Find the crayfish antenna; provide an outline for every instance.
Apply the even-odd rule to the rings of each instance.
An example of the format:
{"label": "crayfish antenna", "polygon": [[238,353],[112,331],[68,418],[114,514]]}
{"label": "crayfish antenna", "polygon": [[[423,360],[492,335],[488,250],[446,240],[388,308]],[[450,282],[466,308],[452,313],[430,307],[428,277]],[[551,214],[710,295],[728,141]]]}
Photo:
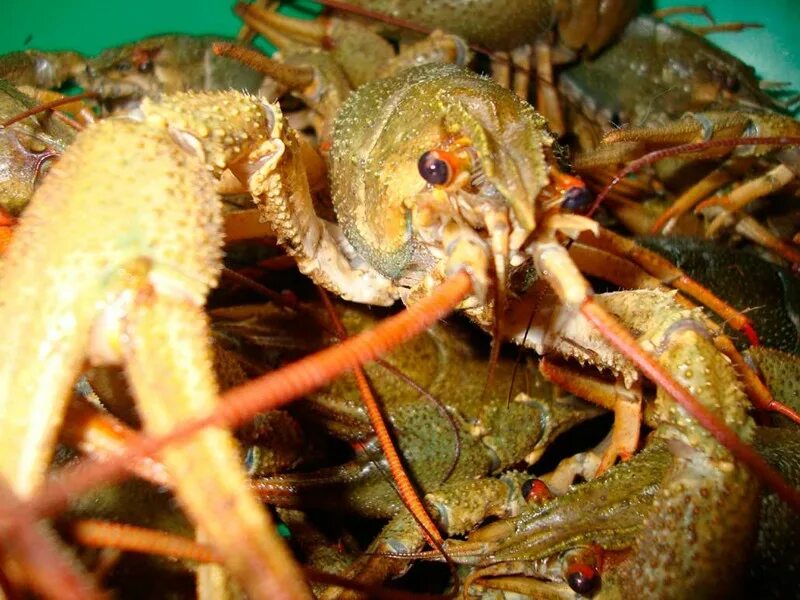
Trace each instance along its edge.
{"label": "crayfish antenna", "polygon": [[217,56],[222,56],[236,60],[256,71],[270,77],[285,86],[293,90],[301,90],[314,83],[314,71],[309,67],[288,65],[272,60],[256,50],[245,48],[235,44],[226,42],[215,42],[212,46],[213,51]]}
{"label": "crayfish antenna", "polygon": [[[419,333],[450,313],[472,290],[472,281],[467,273],[459,272],[446,280],[431,294],[404,311],[386,319],[372,329],[350,338],[337,346],[319,352],[232,389],[222,395],[218,407],[208,416],[191,420],[163,435],[156,437],[143,436],[119,456],[104,462],[81,461],[74,466],[62,469],[58,478],[48,482],[39,493],[28,501],[27,507],[39,516],[54,515],[65,508],[71,498],[102,484],[120,480],[126,476],[128,465],[141,458],[153,455],[173,443],[185,439],[201,429],[210,426],[235,427],[249,419],[256,413],[283,405],[321,386],[354,367],[376,358]],[[11,523],[0,523],[0,537],[10,527]]]}
{"label": "crayfish antenna", "polygon": [[[35,115],[52,109],[56,115],[60,115],[59,119],[66,116],[55,109],[61,106],[84,99],[96,97],[98,95],[93,92],[85,92],[72,96],[65,96],[45,103],[39,104],[8,119],[0,124],[0,128],[6,128],[13,124]],[[83,129],[83,126],[75,121],[67,118],[66,123],[78,130]]]}
{"label": "crayfish antenna", "polygon": [[[388,429],[384,416],[373,393],[366,374],[361,366],[356,366],[353,370],[360,396],[366,409],[371,424],[388,464],[391,476],[394,482],[399,496],[404,505],[420,524],[424,535],[431,545],[440,547],[443,541],[436,526],[422,502],[413,484],[409,479]],[[326,292],[317,285],[318,292],[333,324],[336,334],[343,340],[348,337],[347,333]]]}

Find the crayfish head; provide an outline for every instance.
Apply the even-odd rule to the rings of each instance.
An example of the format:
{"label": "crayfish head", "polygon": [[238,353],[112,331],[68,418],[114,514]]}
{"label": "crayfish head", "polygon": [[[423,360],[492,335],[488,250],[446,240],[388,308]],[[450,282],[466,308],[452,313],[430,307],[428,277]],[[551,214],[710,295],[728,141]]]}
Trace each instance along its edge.
{"label": "crayfish head", "polygon": [[95,57],[86,61],[86,69],[79,79],[79,83],[84,87],[98,94],[105,105],[113,111],[136,108],[143,97],[158,97],[163,93],[171,93],[185,89],[181,81],[175,80],[183,74],[169,68],[170,56],[174,56],[174,51],[170,52],[170,36],[159,36],[137,42],[107,49]]}
{"label": "crayfish head", "polygon": [[528,260],[524,250],[538,222],[538,196],[550,183],[548,153],[554,142],[543,118],[510,91],[463,68],[451,65],[427,65],[407,70],[394,77],[369,83],[352,94],[340,111],[334,124],[331,154],[332,196],[340,225],[355,250],[380,272],[396,281],[418,282],[435,268],[441,273],[464,269],[473,276],[474,304],[485,304],[494,279],[494,289],[503,292],[507,268]]}

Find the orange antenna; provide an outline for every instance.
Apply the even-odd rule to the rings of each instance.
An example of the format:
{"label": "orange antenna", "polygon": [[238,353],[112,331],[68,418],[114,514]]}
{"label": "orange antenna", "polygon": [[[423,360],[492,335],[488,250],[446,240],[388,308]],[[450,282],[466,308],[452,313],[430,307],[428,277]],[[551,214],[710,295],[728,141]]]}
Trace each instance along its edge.
{"label": "orange antenna", "polygon": [[[127,477],[127,465],[139,458],[152,455],[171,444],[188,437],[200,429],[210,426],[235,427],[259,412],[283,405],[323,385],[339,375],[379,356],[414,336],[450,313],[472,291],[472,283],[467,273],[462,271],[444,281],[434,292],[411,307],[383,321],[371,329],[346,340],[336,346],[321,351],[230,390],[223,395],[218,408],[208,416],[190,421],[161,437],[141,436],[140,440],[131,444],[123,455],[104,462],[82,461],[75,466],[62,469],[58,478],[49,481],[38,495],[30,500],[26,506],[40,516],[53,515],[66,508],[70,498],[100,485]],[[0,533],[12,525],[0,522]]]}
{"label": "orange antenna", "polygon": [[[98,96],[95,92],[85,92],[72,96],[68,96],[34,106],[27,110],[14,116],[0,124],[0,128],[5,128],[15,123],[45,111],[54,109],[60,106],[81,100]],[[72,125],[78,129],[82,129],[81,125],[75,122],[70,119]]]}

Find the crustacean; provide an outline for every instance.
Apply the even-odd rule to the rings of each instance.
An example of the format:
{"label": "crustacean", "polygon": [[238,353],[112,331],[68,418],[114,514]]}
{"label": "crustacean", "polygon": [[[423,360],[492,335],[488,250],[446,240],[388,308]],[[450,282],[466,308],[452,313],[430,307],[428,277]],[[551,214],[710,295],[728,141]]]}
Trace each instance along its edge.
{"label": "crustacean", "polygon": [[391,36],[405,36],[414,31],[429,34],[434,28],[461,37],[474,48],[490,55],[495,76],[504,87],[513,87],[522,98],[528,99],[531,71],[536,71],[537,105],[555,132],[564,133],[564,123],[554,86],[553,64],[569,62],[584,54],[592,55],[611,41],[635,14],[639,4],[638,0],[588,1],[516,0],[505,2],[501,9],[490,0],[472,0],[442,4],[428,1],[358,0],[354,2],[320,2],[336,10],[336,15],[327,22],[323,19],[316,23],[305,23],[287,18],[256,3],[247,6],[241,5],[239,11],[250,27],[264,33],[274,42],[287,34],[319,45],[328,44],[336,48],[336,38],[329,36],[341,17],[352,21],[353,15],[366,17],[366,23]]}
{"label": "crustacean", "polygon": [[87,57],[74,52],[47,52],[28,50],[0,56],[0,77],[29,92],[58,89],[67,84],[74,83],[93,93],[102,107],[109,112],[134,108],[145,97],[158,98],[162,95],[185,91],[210,91],[230,89],[258,93],[264,77],[239,62],[215,55],[211,49],[215,42],[232,41],[220,36],[196,36],[172,34],[155,36],[107,49],[94,57]]}
{"label": "crustacean", "polygon": [[[527,503],[519,517],[490,525],[473,533],[468,542],[453,550],[455,559],[483,565],[472,577],[482,586],[539,597],[571,597],[567,585],[575,592],[592,597],[614,597],[628,563],[636,560],[638,537],[647,535],[651,513],[674,481],[677,463],[689,457],[677,458],[657,429],[647,448],[633,459],[589,483],[576,485],[563,495],[549,502]],[[749,596],[777,598],[790,596],[800,555],[797,544],[800,520],[777,504],[775,495],[767,493],[762,498],[758,516],[758,538],[740,546],[728,546],[714,559],[709,555],[695,555],[690,570],[704,574],[716,587],[708,588],[708,594],[724,596],[731,565],[753,554],[750,564],[733,577]],[[759,427],[754,430],[753,443],[783,475],[796,484],[799,475],[796,454],[800,440],[796,425],[783,423],[790,428]],[[696,519],[689,516],[682,527],[674,529],[676,536],[668,544],[667,553],[676,551],[685,541],[691,553],[698,537],[684,534],[698,531],[707,513],[697,512]],[[685,597],[693,592],[673,569],[674,564],[662,564],[654,568],[655,577],[675,585],[665,593],[670,597]],[[778,369],[797,369],[796,360],[778,356],[768,358]],[[753,516],[743,512],[735,516],[742,525]],[[773,391],[778,398],[790,400],[777,386]],[[663,596],[654,588],[645,588],[647,594]],[[631,589],[621,588],[625,598]],[[588,513],[583,508],[588,504],[593,508]],[[705,465],[714,468],[714,460]]]}
{"label": "crustacean", "polygon": [[147,38],[128,44],[108,49],[86,61],[86,71],[79,80],[82,86],[98,94],[105,105],[112,110],[124,109],[134,105],[144,97],[158,98],[162,95],[185,91],[208,91],[232,89],[258,94],[264,78],[244,64],[213,54],[212,47],[214,43],[231,40],[215,36],[162,35]]}
{"label": "crustacean", "polygon": [[[94,122],[96,115],[88,107],[53,90],[72,83],[80,85],[87,91],[83,94],[99,105],[101,114],[134,110],[144,97],[156,98],[180,91],[207,91],[233,89],[259,94],[265,77],[243,64],[212,52],[212,44],[232,41],[218,36],[162,35],[107,49],[92,59],[73,52],[45,52],[30,50],[0,56],[0,74],[3,98],[1,119],[9,124],[1,134],[6,141],[0,148],[0,162],[3,166],[0,209],[8,213],[0,223],[4,241],[9,239],[14,221],[29,200],[43,165],[61,154],[75,134],[55,119],[63,120],[74,130],[81,126],[60,111],[72,113],[84,123]],[[226,207],[226,232],[227,236],[265,234],[248,210],[230,216]],[[17,123],[18,116],[40,107],[41,111]],[[58,104],[58,112],[45,110]]]}
{"label": "crustacean", "polygon": [[[449,536],[467,532],[491,516],[502,519],[470,534],[467,542],[448,540],[445,545],[451,559],[476,566],[461,589],[465,597],[478,586],[536,597],[572,597],[575,592],[590,595],[597,592],[599,569],[603,573],[599,593],[606,597],[629,597],[638,593],[658,597],[703,595],[715,590],[736,589],[738,568],[746,563],[758,518],[758,489],[752,476],[732,463],[730,454],[660,389],[647,412],[648,423],[655,428],[644,451],[625,463],[614,467],[597,480],[574,488],[547,504],[547,490],[524,473],[508,473],[496,479],[474,480],[463,486],[447,484],[425,498],[433,513]],[[706,403],[714,406],[745,439],[751,439],[756,428],[747,414],[747,400],[732,364],[715,348],[696,310],[681,308],[669,293],[641,290],[599,295],[597,299],[639,334],[641,343],[657,348],[658,359]],[[423,540],[406,513],[397,515],[365,553],[345,573],[367,583],[405,569],[402,559],[419,558]],[[556,334],[577,347],[593,346],[589,324]],[[589,581],[572,578],[572,562],[602,548],[608,552],[604,569],[600,559],[577,573]],[[595,474],[592,466],[579,474],[591,479]],[[544,586],[537,578],[559,582]],[[685,540],[686,528],[694,534]],[[710,526],[724,521],[726,527]]]}
{"label": "crustacean", "polygon": [[[599,589],[603,595],[612,594],[617,585],[630,593],[631,582],[622,575],[636,562],[635,541],[645,528],[669,467],[687,461],[693,469],[703,462],[685,448],[676,456],[664,439],[671,426],[662,422],[655,439],[642,453],[589,484],[581,484],[549,503],[547,489],[526,473],[508,473],[494,479],[449,481],[427,497],[447,533],[470,530],[492,515],[504,519],[470,534],[468,543],[447,542],[456,561],[479,566],[469,590],[474,594],[483,589],[483,597],[503,597],[500,590],[538,597],[571,597],[572,591],[591,596]],[[677,555],[694,552],[694,579],[683,580],[668,567],[652,571],[669,588],[663,593],[682,598],[707,585],[736,586],[749,571],[748,589],[762,597],[779,597],[780,591],[793,582],[789,564],[796,564],[797,556],[791,530],[784,529],[787,519],[798,522],[771,494],[763,499],[758,520],[762,524],[750,569],[728,570],[733,560],[744,561],[750,554],[749,534],[755,513],[740,506],[735,518],[743,528],[734,530],[749,542],[736,544],[737,553],[710,553],[694,540],[664,536]],[[349,573],[368,583],[403,571],[408,559],[425,556],[416,553],[424,540],[408,515],[399,515],[384,531],[367,555],[355,561],[335,548],[300,514],[280,512],[310,562],[335,573]],[[743,400],[730,368],[704,336],[697,315],[679,308],[669,296],[656,292],[628,292],[601,297],[616,312],[624,312],[624,322],[655,329],[643,335],[679,335],[689,330],[702,337],[700,360],[708,359],[722,371],[720,378],[732,385],[733,392],[719,394],[725,386],[712,385],[713,393],[739,402]],[[296,352],[300,343],[304,351],[314,346],[286,334],[297,331],[297,317],[284,321],[279,310],[252,308],[216,311],[218,326],[236,338],[253,336],[253,343],[272,353],[285,342]],[[755,444],[777,468],[797,482],[793,453],[798,443],[796,434],[761,430],[756,431]],[[89,523],[78,538],[92,545],[115,545],[136,550],[137,545],[103,535],[104,527]],[[725,461],[709,460],[705,467],[716,471],[736,492],[743,492]],[[446,426],[423,428],[438,449]],[[336,391],[346,390],[339,384],[319,398],[326,406],[336,402]],[[686,518],[714,522],[714,505],[710,513],[696,511]],[[303,477],[285,480],[296,493],[303,495]],[[727,533],[720,527],[711,527],[716,546]],[[306,482],[309,486],[332,484],[311,475]],[[386,507],[380,502],[370,507],[371,514],[384,514]],[[347,510],[344,496],[331,496],[330,501]],[[592,479],[594,461],[579,474]],[[326,504],[324,497],[315,502],[313,496],[299,503]],[[513,428],[512,432],[536,435],[537,425],[530,431]],[[201,549],[179,556],[204,556]],[[674,316],[655,324],[669,310]],[[674,496],[677,485],[664,494]],[[618,307],[634,308],[631,315]],[[365,497],[383,498],[367,491]],[[458,355],[461,341],[453,349]],[[644,305],[655,308],[649,314]],[[336,594],[332,588],[324,597]],[[690,349],[698,341],[689,340]],[[732,412],[739,419],[742,411]]]}
{"label": "crustacean", "polygon": [[[519,266],[533,258],[540,273],[564,302],[558,321],[566,326],[579,311],[599,327],[646,373],[685,403],[730,444],[735,444],[718,418],[692,405],[690,394],[647,355],[636,349],[635,342],[591,297],[591,292],[560,243],[558,231],[598,230],[592,221],[557,210],[580,201],[580,186],[551,167],[549,150],[553,143],[540,116],[510,92],[461,68],[425,65],[364,86],[349,97],[334,124],[331,149],[332,193],[341,228],[314,215],[295,136],[290,131],[270,132],[268,161],[254,174],[244,169],[235,143],[239,132],[226,130],[219,122],[197,132],[215,138],[230,135],[230,161],[209,161],[220,170],[226,165],[246,179],[262,212],[304,271],[345,298],[385,305],[402,296],[420,304],[414,319],[433,305],[438,308],[427,317],[434,320],[445,308],[430,299],[445,297],[452,307],[473,290],[466,303],[477,320],[489,320],[493,311],[487,299],[506,294],[508,266]],[[26,314],[29,302],[21,291],[42,296],[29,282],[41,278],[42,264],[71,255],[63,232],[49,234],[67,244],[63,253],[51,254],[51,246],[31,232],[52,222],[47,204],[34,201],[3,269],[3,308],[11,315]],[[363,335],[342,344],[340,348],[274,374],[286,378],[337,353],[343,358],[337,364],[293,381],[290,391],[277,387],[264,398],[285,401],[327,378],[390,346],[389,342]],[[153,272],[152,288],[170,290],[171,257],[164,263],[135,260],[121,279],[142,282]],[[45,366],[40,360],[36,373],[26,366],[36,362],[9,350],[10,376],[30,376],[30,393],[13,383],[3,399],[42,392],[35,383]],[[23,336],[12,333],[10,339],[36,347],[43,340],[51,339],[50,326],[33,317]],[[176,142],[168,138],[171,152],[208,150],[195,136],[184,135],[177,123]],[[160,294],[131,294],[125,325],[133,326],[140,318],[137,301],[159,303]],[[197,303],[214,277],[213,268],[204,280],[181,276]],[[137,128],[137,123],[119,119],[91,127],[82,138],[88,140],[106,128]],[[20,442],[21,448],[35,452],[39,481],[48,450],[46,444],[28,445]],[[600,362],[607,366],[616,364],[630,382],[638,377],[630,365],[613,356]],[[745,446],[734,445],[735,455],[771,476]],[[49,316],[56,320],[71,309],[72,298],[44,296],[62,303]],[[151,210],[176,210],[174,222],[187,224],[186,207],[163,206],[163,201]],[[404,336],[411,336],[410,317],[400,316],[379,331],[405,326]],[[174,235],[208,235],[201,223],[189,223]],[[83,146],[65,154],[54,173],[67,169]],[[82,192],[81,182],[93,178],[91,169],[76,174],[76,196]],[[107,264],[108,249],[81,259]],[[246,583],[259,582],[259,574],[247,573],[231,568]],[[68,340],[81,360],[88,332],[82,341]],[[20,426],[37,428],[40,422],[22,413]],[[56,322],[59,326],[92,318],[78,314]],[[169,97],[161,104],[144,103],[144,111],[173,106]],[[131,216],[117,212],[108,217],[109,224],[130,220]],[[115,355],[113,334],[100,356]],[[102,284],[81,282],[76,304],[82,290],[92,291]],[[157,121],[162,136],[169,136],[166,117]],[[32,274],[14,281],[23,264]],[[232,411],[223,423],[232,423],[242,416]],[[69,191],[52,173],[47,180]],[[523,337],[521,330],[503,332],[506,336]],[[131,237],[122,234],[115,242],[125,244]],[[793,498],[793,491],[782,487],[783,496]],[[64,207],[83,214],[84,206]],[[369,352],[362,348],[368,338],[373,344]],[[122,347],[135,360],[144,357]],[[153,180],[152,174],[141,174],[141,181]],[[265,126],[278,127],[277,111],[273,121]],[[46,328],[39,334],[32,333],[33,326]],[[549,341],[532,337],[537,346]],[[16,484],[29,491],[35,484]],[[46,181],[39,196],[49,193]],[[114,179],[108,185],[126,185]],[[149,452],[159,447],[153,440]],[[193,99],[201,104],[208,96]],[[204,167],[194,170],[207,176]],[[149,125],[141,133],[152,134]],[[190,103],[190,96],[177,97]]]}
{"label": "crustacean", "polygon": [[[513,146],[501,144],[489,135],[503,132],[503,101],[510,112],[522,106],[515,96],[456,67],[428,66],[409,70],[395,77],[370,83],[351,95],[338,115],[333,128],[331,156],[332,196],[347,243],[346,247],[337,227],[314,216],[307,194],[283,195],[277,188],[273,196],[259,199],[281,242],[287,245],[302,270],[343,297],[373,303],[388,303],[400,296],[422,295],[448,272],[469,265],[477,292],[469,302],[480,307],[492,284],[489,264],[497,259],[497,282],[503,282],[508,252],[514,265],[513,245],[502,235],[502,206],[496,205],[483,217],[501,225],[487,228],[499,237],[486,243],[472,229],[459,227],[460,219],[480,221],[481,216],[469,214],[471,201],[503,197],[499,186],[505,186],[517,228],[528,207],[511,193],[525,195],[520,181],[514,189],[501,177],[510,178],[515,159],[523,164],[536,158],[529,153],[522,157],[506,156],[502,150]],[[548,263],[564,249],[558,243],[542,241],[529,246],[528,251],[543,260],[537,265],[563,299],[574,290],[562,281],[552,281],[562,275]],[[495,122],[488,117],[481,123],[477,94],[465,95],[472,86],[494,96]],[[388,155],[379,141],[382,135],[395,140],[396,132],[412,130],[415,134],[401,154],[395,144]],[[464,194],[463,205],[447,219],[432,209],[446,209],[449,192],[457,199],[460,186],[474,190]],[[532,142],[540,147],[549,144],[534,113],[530,113]],[[410,183],[411,196],[405,197],[402,189],[381,180],[383,176]],[[447,97],[436,94],[435,87],[448,77],[453,85]],[[460,90],[471,110],[468,115],[461,111],[453,90]],[[390,175],[372,166],[371,161],[394,165]],[[450,157],[437,149],[443,136],[446,152],[463,152],[462,156]],[[548,339],[528,334],[533,345],[544,347]],[[431,280],[428,266],[439,257],[438,272]],[[455,171],[481,169],[479,178]],[[379,125],[362,115],[375,115],[386,122]],[[470,152],[469,144],[473,136],[482,145]],[[524,318],[516,337],[521,340],[526,330]],[[517,167],[522,177],[536,171]],[[371,204],[381,217],[370,219]],[[581,223],[579,218],[564,216],[566,222]],[[519,233],[519,244],[527,240],[529,233]],[[517,265],[527,260],[520,249]],[[395,223],[391,218],[390,207],[396,207]],[[392,112],[380,110],[384,103],[392,107]],[[571,301],[588,304],[582,296]],[[513,249],[503,252],[503,241]],[[374,261],[377,267],[370,267],[364,260]],[[615,361],[609,357],[604,363],[610,366]],[[357,285],[365,276],[369,284]],[[545,227],[536,233],[547,236]],[[446,239],[438,243],[437,233]],[[629,371],[628,382],[636,378]],[[396,249],[391,251],[392,234]],[[380,222],[381,232],[373,231]]]}
{"label": "crustacean", "polygon": [[[94,363],[124,363],[147,429],[157,434],[195,413],[210,410],[217,402],[217,390],[210,367],[202,303],[219,275],[222,237],[220,208],[214,181],[226,167],[255,178],[260,169],[269,170],[282,123],[278,107],[238,93],[170,96],[159,103],[144,102],[140,119],[112,117],[85,130],[58,161],[34,197],[1,264],[0,312],[8,335],[0,350],[4,367],[0,379],[0,418],[4,425],[0,470],[16,493],[28,498],[41,486],[69,391],[86,357]],[[250,492],[232,438],[224,430],[208,430],[186,445],[166,452],[163,457],[176,481],[182,503],[223,554],[230,569],[254,597],[307,597],[301,574],[270,525],[270,519]],[[81,282],[71,293],[61,287],[65,278]],[[109,153],[108,148],[123,141],[129,152]],[[166,378],[151,368],[157,363],[175,376]],[[183,352],[173,345],[189,342]],[[214,489],[216,502],[204,491]],[[218,518],[223,509],[228,516],[224,522]],[[168,234],[158,225],[168,223]],[[30,311],[33,302],[42,310]]]}
{"label": "crustacean", "polygon": [[35,50],[26,50],[10,53],[0,56],[0,78],[10,81],[14,85],[37,89],[56,89],[60,87],[66,82],[79,76],[85,69],[85,57],[76,52],[46,52]]}
{"label": "crustacean", "polygon": [[[111,50],[87,62],[87,76],[81,83],[95,89],[104,101],[113,102],[112,106],[136,104],[142,94],[158,96],[171,86],[179,89],[193,85],[215,85],[236,83],[230,76],[220,83],[220,76],[213,77],[217,70],[226,75],[229,59],[222,57],[216,59],[216,54],[209,54],[209,42],[220,40],[210,38],[196,39],[185,36],[170,36],[163,38],[153,38]],[[190,62],[192,66],[188,75],[179,69],[183,62]],[[231,240],[229,221],[226,217],[226,239]],[[305,160],[304,168],[307,175],[310,170],[309,162]],[[196,59],[203,57],[202,68],[198,67]],[[132,61],[138,61],[138,67],[132,72]],[[242,228],[238,218],[234,227]],[[228,49],[236,49],[235,45],[227,44]],[[228,186],[221,184],[220,191]],[[239,71],[247,68],[241,65]]]}
{"label": "crustacean", "polygon": [[[575,157],[574,168],[588,179],[605,184],[610,178],[608,172],[648,152],[669,149],[678,145],[759,136],[790,140],[798,137],[800,126],[777,101],[762,91],[752,69],[694,32],[642,15],[630,23],[617,43],[604,50],[596,59],[570,67],[562,73],[558,83],[567,101],[570,129],[583,151]],[[717,235],[729,227],[796,264],[800,256],[791,239],[794,232],[772,232],[745,211],[756,200],[791,186],[798,168],[795,146],[784,144],[698,147],[684,157],[667,151],[655,166],[659,189],[672,189],[677,195],[649,226],[650,233],[679,231],[678,219],[693,208],[707,220],[706,227],[699,227],[707,237]],[[639,197],[649,190],[646,177],[622,182],[614,191]],[[620,197],[611,207],[629,224],[636,212]],[[714,197],[714,193],[753,173],[754,178]],[[770,207],[767,202],[760,212]]]}
{"label": "crustacean", "polygon": [[[638,594],[660,597],[683,597],[736,588],[736,565],[745,565],[757,520],[758,493],[750,475],[732,465],[729,454],[664,394],[660,389],[648,413],[648,421],[655,429],[645,450],[628,462],[615,467],[595,481],[577,486],[548,504],[535,494],[526,498],[534,487],[520,476],[496,498],[461,514],[455,520],[448,503],[467,502],[435,493],[426,498],[449,525],[455,522],[454,533],[471,528],[491,513],[507,517],[471,534],[466,542],[448,541],[446,547],[453,560],[476,565],[463,587],[465,596],[478,587],[516,592],[525,596],[570,597],[576,592],[597,597],[627,597]],[[625,323],[642,333],[640,339],[659,348],[659,359],[706,402],[717,407],[747,440],[752,438],[755,427],[746,413],[747,402],[733,367],[713,346],[695,311],[683,309],[662,292],[638,291],[603,295],[601,301]],[[391,524],[371,549],[378,554],[365,560],[375,562],[386,561],[385,553],[414,554],[420,545],[406,524],[400,528],[401,516]],[[585,562],[607,550],[605,567],[601,558],[578,571],[574,563]],[[706,526],[713,522],[725,522],[727,527]],[[570,514],[575,506],[590,507]],[[558,582],[545,585],[536,578]],[[684,540],[687,527],[694,535]],[[495,507],[504,502],[505,514]],[[575,342],[582,336],[576,329]]]}
{"label": "crustacean", "polygon": [[[610,320],[596,315],[590,289],[559,240],[559,229],[575,236],[582,230],[595,232],[613,248],[620,240],[585,218],[555,210],[564,202],[570,208],[580,196],[581,188],[547,162],[552,142],[541,118],[512,93],[459,67],[433,64],[404,71],[397,76],[366,84],[349,97],[334,122],[330,155],[331,194],[339,226],[315,216],[307,193],[275,193],[257,200],[279,240],[297,260],[300,270],[324,287],[349,300],[387,305],[399,298],[413,302],[450,274],[466,268],[473,280],[473,293],[461,306],[490,328],[493,311],[502,318],[509,270],[533,259],[537,269],[566,304],[587,314],[603,329]],[[527,341],[541,351],[544,342],[526,334],[524,326],[519,331],[503,330],[503,337]],[[651,257],[641,250],[630,255],[646,264]],[[672,270],[679,285],[689,280]],[[444,80],[450,85],[446,94],[440,90]],[[683,289],[698,290],[692,282]],[[392,163],[390,171],[379,168]]]}
{"label": "crustacean", "polygon": [[[464,481],[498,472],[523,462],[534,463],[557,435],[600,413],[597,408],[560,393],[538,373],[532,360],[516,371],[514,362],[503,357],[496,367],[493,387],[482,396],[487,364],[465,331],[454,324],[432,328],[383,359],[394,369],[389,373],[381,363],[365,369],[398,439],[399,448],[412,477],[423,492],[433,491],[444,482]],[[356,389],[346,377],[311,395],[295,409],[307,420],[321,423],[326,430],[360,448],[351,462],[321,471],[256,478],[253,484],[264,500],[276,505],[353,512],[372,518],[393,517],[401,507],[385,476],[372,430]],[[228,331],[241,344],[247,344],[248,334],[266,339],[264,351],[274,352],[270,340],[292,339],[309,326],[307,316],[288,316],[273,308],[251,309],[250,316],[239,307],[229,312],[220,309],[214,312],[215,329]],[[345,327],[355,334],[377,322],[362,308],[344,306],[340,309]],[[392,374],[396,369],[426,391],[425,396]],[[258,474],[259,467],[251,463],[250,470]],[[271,443],[268,437],[263,441],[267,449]],[[313,339],[313,332],[302,338]],[[439,400],[433,404],[428,395]]]}
{"label": "crustacean", "polygon": [[[451,324],[436,327],[389,354],[383,362],[367,369],[370,380],[393,428],[410,474],[424,492],[436,490],[446,482],[451,489],[475,490],[474,478],[502,471],[512,464],[537,461],[551,441],[564,431],[599,414],[598,408],[560,393],[535,372],[535,363],[526,364],[515,376],[513,362],[503,358],[495,373],[496,388],[482,398],[486,366],[472,331]],[[376,518],[393,517],[402,507],[392,488],[365,411],[351,378],[342,378],[290,408],[303,423],[320,423],[328,430],[360,448],[351,462],[319,471],[253,479],[253,489],[267,502],[280,506],[318,507]],[[332,339],[309,314],[293,314],[273,305],[223,308],[211,311],[212,328],[220,343],[237,355],[247,355],[250,365],[272,365],[293,356],[304,355]],[[297,429],[279,418],[281,411],[270,411],[259,416],[239,434],[248,446],[245,463],[254,476],[275,471],[277,457],[287,450],[305,463],[310,458],[313,435],[301,435],[302,454],[291,439]],[[378,321],[362,307],[339,305],[344,325],[355,334]],[[90,448],[85,430],[76,434],[70,426],[69,445]],[[82,500],[81,518],[101,516]],[[125,435],[117,435],[115,453],[124,449]],[[154,476],[152,469],[144,475],[152,481],[171,485]],[[497,488],[491,480],[480,484],[490,490]],[[508,386],[513,386],[513,398],[507,405]],[[267,421],[279,423],[283,433]],[[142,522],[135,514],[132,523]],[[433,394],[439,405],[430,401]]]}
{"label": "crustacean", "polygon": [[[453,560],[474,565],[469,597],[496,598],[519,598],[627,597],[631,592],[625,577],[642,543],[641,537],[651,523],[653,503],[663,491],[667,475],[677,460],[663,441],[656,440],[633,459],[595,480],[576,486],[564,495],[545,503],[531,502],[524,504],[521,514],[474,531],[466,543],[452,542]],[[737,546],[728,546],[723,556],[691,556],[697,563],[691,567],[712,582],[706,589],[709,594],[730,597],[729,576],[734,578],[739,590],[760,598],[784,598],[794,586],[793,567],[800,557],[795,543],[799,525],[796,516],[783,511],[773,495],[766,495],[757,511],[759,531],[756,539]],[[790,481],[798,481],[795,455],[800,441],[796,432],[762,427],[755,430],[754,444]],[[642,581],[642,593],[650,597],[692,597],[698,590],[679,576],[672,563],[653,568],[653,577],[671,586],[665,591]],[[685,528],[675,528],[680,533],[670,540],[669,550],[682,557],[695,551],[693,539],[686,540]],[[753,518],[752,506],[748,516],[737,515],[740,524]],[[697,522],[687,526],[700,527],[705,514],[697,513]],[[728,571],[735,564],[741,564],[741,572]]]}
{"label": "crustacean", "polygon": [[780,112],[781,105],[762,89],[753,69],[696,33],[648,15],[639,15],[631,21],[616,40],[593,59],[568,66],[559,73],[558,88],[563,98],[569,131],[577,138],[579,150],[590,150],[596,147],[604,134],[623,126],[665,125],[689,112],[700,112],[711,109],[750,110],[766,109]]}
{"label": "crustacean", "polygon": [[[44,110],[46,106],[59,104],[59,110],[74,113],[83,123],[94,122],[95,116],[89,107],[53,91],[71,83],[83,86],[89,96],[102,107],[104,113],[134,109],[143,97],[157,98],[162,95],[182,91],[205,91],[232,89],[257,93],[265,78],[240,62],[216,55],[211,50],[212,44],[230,40],[213,36],[163,35],[108,49],[92,59],[73,52],[47,52],[28,50],[0,56],[0,124],[10,123],[0,131],[0,212],[0,228],[6,241],[10,236],[10,227],[30,199],[43,167],[47,166],[49,159],[57,158],[72,141],[79,124],[59,112]],[[16,117],[41,105],[41,112],[20,121]]]}
{"label": "crustacean", "polygon": [[32,196],[34,189],[50,159],[62,152],[74,140],[75,130],[47,114],[32,117],[11,123],[16,116],[29,110],[37,103],[33,99],[21,92],[8,82],[0,79],[0,154],[0,254],[7,243],[11,227]]}

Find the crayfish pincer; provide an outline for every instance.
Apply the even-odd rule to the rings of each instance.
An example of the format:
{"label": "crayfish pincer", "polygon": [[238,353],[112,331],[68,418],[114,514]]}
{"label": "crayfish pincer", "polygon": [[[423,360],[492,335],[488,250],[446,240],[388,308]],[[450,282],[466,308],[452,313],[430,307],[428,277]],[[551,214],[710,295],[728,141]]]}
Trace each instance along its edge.
{"label": "crayfish pincer", "polygon": [[[0,472],[17,494],[30,498],[42,485],[72,386],[86,358],[94,364],[123,363],[148,434],[159,434],[196,415],[209,413],[217,406],[218,390],[211,364],[208,327],[202,304],[221,272],[222,223],[220,203],[214,186],[224,169],[250,176],[269,167],[282,117],[278,107],[238,92],[170,95],[157,103],[144,100],[139,117],[115,117],[88,127],[64,153],[35,194],[0,265],[0,320],[6,328],[0,350],[0,416],[3,434],[0,444]],[[232,434],[222,428],[208,428],[185,443],[162,452],[184,509],[214,544],[225,563],[253,598],[309,598],[303,577],[257,498],[251,493]]]}

